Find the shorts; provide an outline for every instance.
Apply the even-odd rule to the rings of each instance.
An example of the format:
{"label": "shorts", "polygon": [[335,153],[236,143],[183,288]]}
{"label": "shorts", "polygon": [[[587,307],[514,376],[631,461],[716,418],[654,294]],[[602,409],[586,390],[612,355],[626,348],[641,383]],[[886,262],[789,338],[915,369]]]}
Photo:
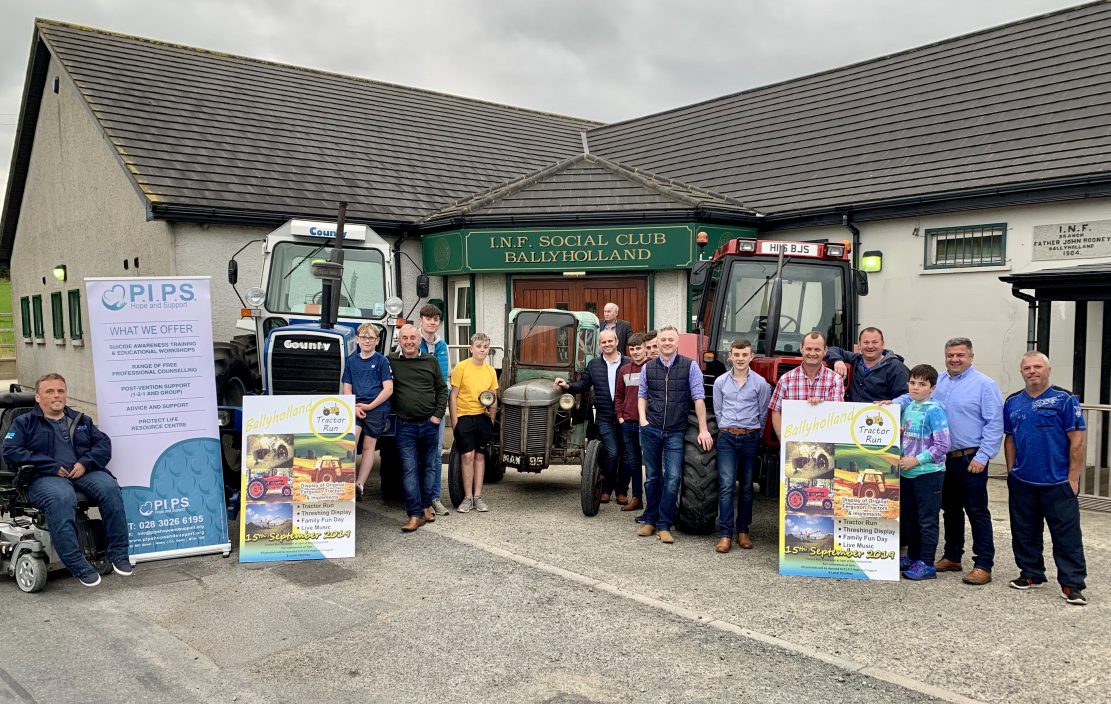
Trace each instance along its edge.
{"label": "shorts", "polygon": [[485,453],[493,435],[493,420],[485,413],[475,415],[461,416],[453,431],[454,445],[460,454],[478,450]]}
{"label": "shorts", "polygon": [[362,429],[363,435],[375,438],[380,437],[385,431],[388,424],[389,415],[389,410],[381,410],[377,408],[367,412],[364,418],[358,419],[359,425]]}

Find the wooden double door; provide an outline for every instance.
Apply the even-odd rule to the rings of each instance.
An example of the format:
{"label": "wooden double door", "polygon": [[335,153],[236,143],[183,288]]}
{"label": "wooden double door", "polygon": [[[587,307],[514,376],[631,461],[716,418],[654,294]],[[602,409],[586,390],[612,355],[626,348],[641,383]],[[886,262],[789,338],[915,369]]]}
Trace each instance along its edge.
{"label": "wooden double door", "polygon": [[630,321],[632,332],[642,332],[647,330],[648,320],[647,277],[642,276],[620,277],[598,277],[588,276],[583,278],[552,277],[548,278],[514,278],[512,306],[518,308],[554,308],[576,311],[587,311],[595,313],[599,319],[603,319],[603,307],[611,301],[620,307],[619,318]]}

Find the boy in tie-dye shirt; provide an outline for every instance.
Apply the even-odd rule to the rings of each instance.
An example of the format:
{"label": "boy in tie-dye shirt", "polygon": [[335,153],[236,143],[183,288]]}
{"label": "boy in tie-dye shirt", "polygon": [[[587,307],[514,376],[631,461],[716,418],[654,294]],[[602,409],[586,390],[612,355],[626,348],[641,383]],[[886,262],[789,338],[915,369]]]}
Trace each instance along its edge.
{"label": "boy in tie-dye shirt", "polygon": [[943,406],[930,398],[938,380],[938,372],[931,365],[921,364],[910,370],[908,385],[909,399],[902,409],[902,456],[899,461],[902,479],[901,483],[900,520],[908,553],[900,561],[900,568],[907,579],[916,580],[937,578],[934,562],[939,536],[939,517],[946,456],[950,443],[947,415]]}

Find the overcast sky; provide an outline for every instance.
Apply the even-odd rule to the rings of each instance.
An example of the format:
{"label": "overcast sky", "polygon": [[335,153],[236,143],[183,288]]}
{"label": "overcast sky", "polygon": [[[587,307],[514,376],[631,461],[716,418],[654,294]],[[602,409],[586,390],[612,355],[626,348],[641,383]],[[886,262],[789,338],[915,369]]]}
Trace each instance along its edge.
{"label": "overcast sky", "polygon": [[1060,0],[933,0],[927,3],[892,0],[759,0],[658,2],[653,0],[473,0],[327,2],[321,0],[0,0],[0,189],[6,185],[35,17],[43,17],[102,29],[607,122],[631,118],[892,53],[1077,4]]}

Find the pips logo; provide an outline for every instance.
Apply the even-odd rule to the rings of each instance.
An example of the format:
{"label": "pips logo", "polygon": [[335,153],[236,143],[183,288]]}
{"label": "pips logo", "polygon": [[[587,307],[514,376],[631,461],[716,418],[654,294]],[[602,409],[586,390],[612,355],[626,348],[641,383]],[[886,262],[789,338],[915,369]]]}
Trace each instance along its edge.
{"label": "pips logo", "polygon": [[128,302],[126,299],[127,295],[127,291],[123,285],[117,284],[104,291],[101,297],[102,304],[107,309],[113,311],[118,311],[124,308]]}
{"label": "pips logo", "polygon": [[150,500],[142,503],[139,507],[139,511],[142,516],[148,516],[152,515],[154,511],[153,504]]}

